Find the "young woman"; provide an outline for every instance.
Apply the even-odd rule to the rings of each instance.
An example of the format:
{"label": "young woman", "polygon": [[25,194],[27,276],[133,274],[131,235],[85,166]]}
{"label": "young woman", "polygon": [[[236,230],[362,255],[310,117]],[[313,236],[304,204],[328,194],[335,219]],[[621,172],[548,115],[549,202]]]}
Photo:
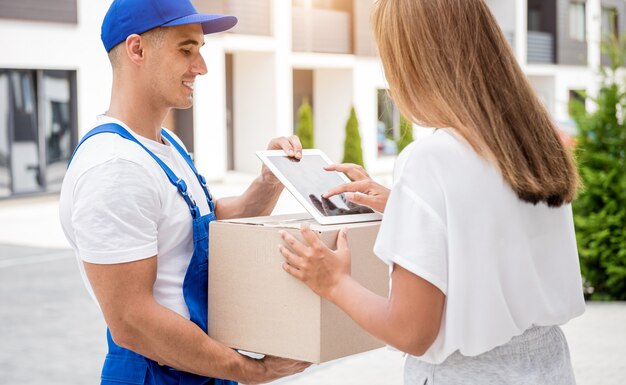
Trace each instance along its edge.
{"label": "young woman", "polygon": [[373,15],[373,27],[391,95],[404,116],[421,125],[439,128],[431,135],[407,147],[397,160],[391,192],[372,181],[362,169],[352,165],[340,165],[328,168],[345,172],[355,181],[328,192],[327,196],[346,192],[350,200],[385,213],[374,250],[380,258],[393,266],[390,298],[382,298],[366,290],[350,277],[350,256],[345,229],[340,232],[336,252],[326,247],[310,229],[302,229],[305,244],[284,233],[285,244],[278,247],[285,259],[284,269],[322,296],[336,304],[372,335],[409,354],[405,367],[406,384],[575,384],[566,339],[558,326],[585,312],[570,201],[574,198],[579,179],[569,152],[560,141],[557,129],[521,71],[506,40],[483,0],[378,0]]}

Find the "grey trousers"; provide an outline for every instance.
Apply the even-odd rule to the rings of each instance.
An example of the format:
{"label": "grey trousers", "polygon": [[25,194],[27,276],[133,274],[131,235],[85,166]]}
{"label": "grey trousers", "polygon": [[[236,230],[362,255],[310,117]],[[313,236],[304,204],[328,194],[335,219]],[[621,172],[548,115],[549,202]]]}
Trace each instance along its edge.
{"label": "grey trousers", "polygon": [[463,356],[458,351],[446,359],[443,363],[436,365],[426,363],[411,356],[407,357],[404,374],[404,381],[406,385],[554,385],[575,385],[575,380],[566,339],[558,325],[548,327],[534,327],[514,338],[506,344],[474,357]]}

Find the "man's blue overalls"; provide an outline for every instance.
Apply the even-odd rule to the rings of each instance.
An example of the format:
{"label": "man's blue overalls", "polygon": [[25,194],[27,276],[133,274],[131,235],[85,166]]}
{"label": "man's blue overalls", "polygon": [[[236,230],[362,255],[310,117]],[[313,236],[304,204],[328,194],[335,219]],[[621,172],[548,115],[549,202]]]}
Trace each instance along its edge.
{"label": "man's blue overalls", "polygon": [[[205,193],[211,211],[208,215],[201,216],[195,201],[188,195],[186,183],[175,175],[169,167],[143,145],[124,128],[116,124],[103,124],[89,131],[80,142],[76,149],[85,141],[95,135],[102,133],[114,133],[141,146],[161,167],[171,182],[188,205],[193,221],[193,231],[194,251],[185,275],[183,285],[183,295],[190,314],[190,319],[203,330],[207,331],[208,271],[208,227],[210,222],[215,219],[214,204],[207,187],[205,178],[197,172],[188,153],[163,129],[161,133],[176,149],[185,160],[198,179]],[[101,385],[118,385],[123,384],[144,385],[231,385],[236,383],[232,381],[202,377],[194,374],[178,371],[166,366],[161,366],[156,362],[124,348],[117,346],[112,339],[110,332],[107,328],[107,337],[109,350],[103,367]]]}

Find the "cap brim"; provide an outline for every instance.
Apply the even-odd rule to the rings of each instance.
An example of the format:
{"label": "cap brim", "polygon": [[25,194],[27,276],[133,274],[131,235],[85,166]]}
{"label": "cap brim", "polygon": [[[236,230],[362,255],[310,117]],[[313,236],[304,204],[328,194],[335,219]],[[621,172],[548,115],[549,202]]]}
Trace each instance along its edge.
{"label": "cap brim", "polygon": [[191,24],[201,24],[205,35],[208,34],[217,33],[229,30],[237,24],[237,18],[233,16],[214,14],[192,14],[194,15],[185,16],[162,25],[163,27]]}

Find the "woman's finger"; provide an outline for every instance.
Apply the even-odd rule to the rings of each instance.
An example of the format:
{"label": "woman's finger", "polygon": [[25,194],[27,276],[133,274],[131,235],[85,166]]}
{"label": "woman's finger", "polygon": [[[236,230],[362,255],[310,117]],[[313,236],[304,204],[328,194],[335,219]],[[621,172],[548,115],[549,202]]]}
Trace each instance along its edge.
{"label": "woman's finger", "polygon": [[281,238],[294,252],[300,256],[304,256],[304,255],[306,251],[306,247],[305,245],[290,234],[282,230],[279,233],[279,234]]}
{"label": "woman's finger", "polygon": [[323,168],[327,171],[336,171],[345,173],[350,179],[354,181],[358,181],[370,178],[366,171],[362,167],[358,165],[349,163],[343,164],[335,164],[326,166]]}
{"label": "woman's finger", "polygon": [[336,195],[343,193],[350,192],[360,192],[366,194],[368,191],[368,180],[352,182],[340,185],[331,189],[322,196],[325,198],[329,198]]}
{"label": "woman's finger", "polygon": [[348,249],[347,233],[348,231],[347,226],[346,228],[342,228],[339,232],[337,240],[337,250],[339,251],[343,251]]}
{"label": "woman's finger", "polygon": [[318,235],[313,232],[308,225],[304,225],[300,230],[303,237],[310,247],[314,248],[318,248],[324,246],[325,248],[325,246],[320,239]]}
{"label": "woman's finger", "polygon": [[288,249],[282,245],[278,245],[278,247],[279,251],[284,258],[287,263],[295,269],[299,270],[301,266],[301,258],[297,256]]}
{"label": "woman's finger", "polygon": [[355,170],[355,171],[359,170],[363,172],[365,172],[364,171],[361,166],[353,163],[343,163],[339,164],[333,164],[326,166],[325,165],[325,169],[343,172],[346,172],[350,170]]}
{"label": "woman's finger", "polygon": [[304,277],[301,271],[297,269],[296,269],[288,263],[284,262],[282,266],[285,271],[296,278],[302,281]]}
{"label": "woman's finger", "polygon": [[345,196],[346,200],[353,203],[369,207],[373,207],[371,206],[376,203],[376,198],[365,194],[357,193],[346,193]]}
{"label": "woman's finger", "polygon": [[[349,179],[353,181],[357,181],[366,179],[370,179],[368,174],[358,166],[356,167],[339,167],[335,169],[331,168],[325,168],[326,171],[334,171],[341,172],[347,175]],[[338,166],[343,166],[342,164]]]}

